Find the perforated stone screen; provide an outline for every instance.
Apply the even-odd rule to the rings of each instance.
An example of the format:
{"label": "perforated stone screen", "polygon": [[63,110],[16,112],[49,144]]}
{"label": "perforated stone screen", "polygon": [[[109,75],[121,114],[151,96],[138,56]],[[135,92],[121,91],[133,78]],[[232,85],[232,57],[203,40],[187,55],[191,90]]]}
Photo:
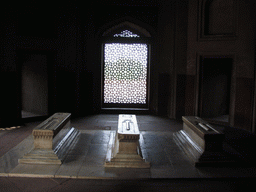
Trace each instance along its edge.
{"label": "perforated stone screen", "polygon": [[114,37],[129,37],[127,38],[136,37],[141,37],[139,35],[135,34],[128,30],[125,30],[123,31],[119,34],[115,34]]}
{"label": "perforated stone screen", "polygon": [[147,74],[148,52],[148,48],[147,44],[142,44],[136,43],[132,44],[118,43],[109,43],[105,44],[104,51],[104,103],[127,104],[146,104],[147,90]]}

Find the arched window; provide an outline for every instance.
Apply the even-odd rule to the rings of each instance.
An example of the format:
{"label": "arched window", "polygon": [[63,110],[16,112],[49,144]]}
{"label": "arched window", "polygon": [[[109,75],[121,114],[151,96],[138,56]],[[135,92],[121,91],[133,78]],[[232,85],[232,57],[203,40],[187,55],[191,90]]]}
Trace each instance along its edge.
{"label": "arched window", "polygon": [[150,34],[145,30],[130,23],[126,22],[107,30],[103,35],[102,54],[102,100],[102,108],[148,108],[149,88],[149,63],[150,45],[149,40]]}

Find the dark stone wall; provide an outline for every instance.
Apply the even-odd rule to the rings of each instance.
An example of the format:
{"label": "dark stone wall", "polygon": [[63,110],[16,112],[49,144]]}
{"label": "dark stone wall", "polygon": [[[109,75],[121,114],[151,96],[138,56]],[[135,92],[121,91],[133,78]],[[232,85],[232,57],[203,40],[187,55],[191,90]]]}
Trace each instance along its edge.
{"label": "dark stone wall", "polygon": [[225,115],[229,115],[230,101],[230,95],[232,68],[233,60],[230,58],[204,58],[200,64],[200,70],[199,89],[200,87],[199,96],[199,113],[201,117],[209,118],[214,117]]}
{"label": "dark stone wall", "polygon": [[[142,2],[118,3],[110,1],[109,2],[98,0],[88,3],[86,7],[82,1],[72,1],[61,4],[55,4],[51,6],[45,2],[41,3],[33,1],[23,2],[17,6],[7,3],[1,12],[5,16],[1,21],[0,40],[0,52],[1,92],[5,92],[4,97],[1,97],[1,118],[0,125],[7,126],[11,126],[21,121],[22,97],[21,77],[22,61],[22,54],[34,52],[38,54],[47,54],[47,60],[49,85],[48,103],[49,115],[58,111],[71,112],[73,117],[78,116],[91,114],[100,112],[101,104],[101,33],[108,27],[117,24],[116,20],[126,17],[149,29],[153,33],[157,30],[158,4],[155,0]],[[27,88],[23,88],[23,92],[29,92]],[[38,97],[34,93],[32,97]],[[32,61],[37,65],[37,61]]]}
{"label": "dark stone wall", "polygon": [[1,127],[4,127],[18,125],[22,122],[20,120],[21,116],[19,111],[20,109],[20,103],[19,96],[20,92],[19,91],[20,87],[19,87],[17,82],[19,82],[18,74],[15,72],[2,72],[0,73],[1,91],[1,102],[0,104],[1,108],[0,119]]}
{"label": "dark stone wall", "polygon": [[[183,111],[185,111],[185,101],[181,101],[182,97],[184,99],[185,92],[184,85],[184,75],[186,74],[187,48],[187,37],[188,33],[187,29],[188,15],[188,0],[177,1],[173,1],[161,1],[161,4],[159,6],[158,23],[157,34],[157,67],[154,73],[159,75],[163,74],[167,74],[170,76],[169,81],[169,97],[166,103],[167,108],[166,115],[170,118],[181,118],[182,115],[184,115]],[[159,111],[157,103],[159,103],[160,97],[155,97],[155,111],[158,112]],[[155,85],[154,90],[158,90],[159,87]],[[155,77],[155,81],[159,82],[159,78]],[[154,93],[159,93],[159,91]]]}
{"label": "dark stone wall", "polygon": [[194,116],[195,114],[196,108],[196,104],[195,100],[196,92],[195,85],[196,87],[196,76],[194,75],[186,75],[186,87],[185,103],[185,115],[188,116]]}
{"label": "dark stone wall", "polygon": [[[79,73],[84,71],[84,58],[83,52],[84,45],[82,39],[82,23],[79,16],[79,10],[74,4],[66,5],[49,6],[49,4],[36,2],[24,2],[16,6],[8,2],[1,11],[5,18],[1,20],[0,45],[0,61],[1,83],[0,81],[1,93],[6,91],[6,96],[1,98],[1,117],[0,126],[13,126],[17,122],[21,123],[22,97],[22,93],[32,93],[31,98],[39,105],[43,103],[43,111],[48,110],[48,114],[50,115],[59,110],[61,105],[63,111],[70,112],[75,116],[79,114],[77,98],[79,98],[78,84],[77,84]],[[47,66],[47,76],[43,75],[40,67],[35,67],[33,77],[29,80],[31,84],[36,85],[34,88],[22,87],[21,78],[22,66],[24,62],[24,55],[32,54],[44,55],[47,57],[46,62],[42,64]],[[40,93],[45,91],[39,87],[46,83],[48,86],[48,97]],[[33,59],[31,65],[34,66],[40,65],[40,61]],[[68,83],[63,92],[60,81]],[[64,78],[60,71],[68,71],[67,75]],[[25,104],[28,106],[28,102],[35,107],[34,103],[30,100]],[[63,97],[71,98],[72,94],[72,99],[63,101]],[[40,76],[48,79],[48,83],[43,80]],[[48,106],[45,106],[46,100],[48,100]],[[30,77],[26,75],[27,80]],[[69,79],[71,81],[63,81]],[[41,102],[37,102],[38,98]]]}
{"label": "dark stone wall", "polygon": [[236,91],[235,110],[235,117],[234,115],[235,126],[241,128],[251,131],[250,129],[252,125],[252,117],[253,119],[252,113],[253,107],[252,109],[253,103],[253,98],[254,82],[252,78],[237,78],[236,81]]}
{"label": "dark stone wall", "polygon": [[[253,11],[253,6],[255,9],[255,1],[245,0],[240,1],[234,0],[228,0],[220,4],[218,0],[197,0],[189,1],[188,23],[187,60],[187,74],[189,78],[194,77],[195,81],[193,83],[189,80],[187,81],[186,92],[186,115],[199,115],[200,94],[200,86],[199,82],[200,72],[200,57],[217,58],[233,58],[233,62],[232,79],[230,91],[230,120],[229,125],[251,131],[253,130],[252,122],[253,92],[254,87],[255,53],[255,11]],[[222,21],[219,23],[220,17],[224,17]],[[193,97],[191,96],[192,90],[194,90]],[[225,23],[226,23],[226,26],[219,26]],[[231,14],[226,14],[227,10]],[[227,25],[232,27],[226,28]],[[217,13],[213,11],[217,9]],[[221,97],[221,94],[216,96]]]}
{"label": "dark stone wall", "polygon": [[177,84],[176,101],[176,117],[177,119],[181,119],[185,114],[185,108],[186,92],[185,94],[187,80],[187,76],[184,74],[178,74],[177,77]]}
{"label": "dark stone wall", "polygon": [[21,90],[22,108],[24,111],[36,113],[36,114],[47,115],[48,113],[48,82],[47,59],[47,55],[31,54],[27,56],[27,60],[22,63],[21,70]]}
{"label": "dark stone wall", "polygon": [[[204,14],[206,9],[201,10],[208,1],[202,0],[170,0],[164,1],[158,0],[136,1],[123,2],[96,0],[84,5],[84,1],[71,1],[67,3],[51,5],[34,1],[25,3],[21,2],[18,7],[8,3],[1,12],[4,16],[1,21],[0,40],[0,65],[1,79],[0,83],[2,96],[0,101],[1,109],[0,125],[11,126],[21,120],[21,96],[19,51],[29,52],[36,51],[40,54],[47,52],[47,60],[49,84],[49,115],[58,111],[72,112],[72,116],[81,116],[101,112],[101,35],[107,29],[126,19],[148,30],[152,35],[152,39],[150,71],[150,113],[159,114],[175,119],[179,119],[184,115],[198,115],[199,69],[201,56],[232,56],[234,69],[232,73],[231,106],[231,118],[230,125],[252,131],[252,105],[254,100],[255,40],[255,0],[228,0],[224,2],[232,7],[232,14],[222,14],[226,19],[222,20],[235,27],[230,31],[226,28],[216,31],[221,16],[215,13],[216,5],[222,6],[219,11],[231,10],[229,6],[223,6],[217,3],[212,8],[208,21]],[[206,32],[207,25],[210,31]]]}
{"label": "dark stone wall", "polygon": [[158,114],[160,115],[167,116],[168,112],[168,104],[167,106],[168,101],[171,96],[170,95],[170,89],[169,91],[170,83],[170,76],[169,74],[161,73],[158,78]]}

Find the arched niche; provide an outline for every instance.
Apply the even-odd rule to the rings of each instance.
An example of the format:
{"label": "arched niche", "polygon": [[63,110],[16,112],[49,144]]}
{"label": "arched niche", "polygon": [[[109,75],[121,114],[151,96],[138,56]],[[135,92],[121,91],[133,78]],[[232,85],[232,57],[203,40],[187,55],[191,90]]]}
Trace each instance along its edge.
{"label": "arched niche", "polygon": [[236,0],[203,0],[201,3],[201,37],[205,38],[210,37],[210,38],[214,37],[221,38],[229,37],[233,37],[235,36],[236,26]]}

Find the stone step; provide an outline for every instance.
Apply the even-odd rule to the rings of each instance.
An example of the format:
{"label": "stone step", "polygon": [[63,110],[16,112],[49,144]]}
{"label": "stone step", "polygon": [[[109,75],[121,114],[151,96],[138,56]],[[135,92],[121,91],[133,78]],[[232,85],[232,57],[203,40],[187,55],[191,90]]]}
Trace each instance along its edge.
{"label": "stone step", "polygon": [[33,159],[35,158],[28,158],[30,159],[23,158],[25,159],[20,159],[19,162],[21,164],[45,164],[49,165],[51,164],[56,165],[56,164],[60,165],[61,164],[61,160],[57,159],[43,159],[37,158]]}
{"label": "stone step", "polygon": [[125,162],[119,161],[110,161],[112,162],[107,162],[105,163],[105,167],[114,167],[119,168],[117,167],[124,168],[150,168],[150,163],[148,162],[140,161],[136,162],[132,161],[134,162],[130,162],[124,161]]}

